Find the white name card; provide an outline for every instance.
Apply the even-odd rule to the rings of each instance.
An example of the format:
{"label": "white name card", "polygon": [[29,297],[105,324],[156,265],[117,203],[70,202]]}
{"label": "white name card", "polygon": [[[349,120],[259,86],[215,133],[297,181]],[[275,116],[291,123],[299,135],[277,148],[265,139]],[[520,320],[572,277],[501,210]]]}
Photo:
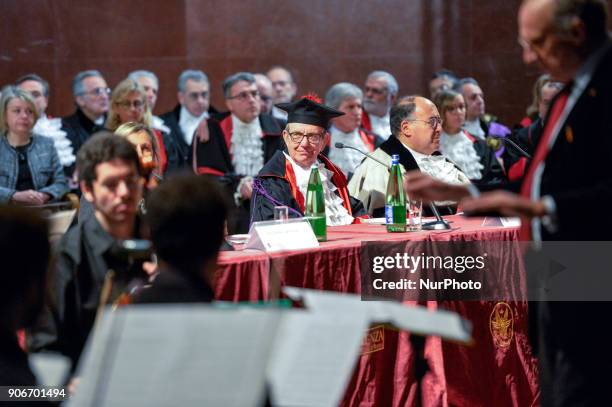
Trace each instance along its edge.
{"label": "white name card", "polygon": [[306,219],[302,218],[279,221],[270,221],[254,222],[251,226],[249,233],[250,237],[246,244],[245,249],[256,249],[271,252],[287,250],[297,250],[318,247],[319,244],[309,223]]}

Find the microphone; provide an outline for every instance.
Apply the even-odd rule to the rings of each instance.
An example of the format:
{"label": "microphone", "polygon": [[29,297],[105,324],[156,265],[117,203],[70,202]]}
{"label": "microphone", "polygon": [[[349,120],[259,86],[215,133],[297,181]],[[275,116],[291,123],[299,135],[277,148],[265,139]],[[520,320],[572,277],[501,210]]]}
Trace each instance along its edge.
{"label": "microphone", "polygon": [[391,167],[382,161],[372,156],[368,153],[366,153],[353,146],[346,145],[340,142],[335,142],[335,147],[339,149],[343,149],[345,148],[354,150],[367,157],[375,161],[384,166],[385,166],[389,171]]}
{"label": "microphone", "polygon": [[[502,136],[493,135],[489,135],[489,138],[495,140],[495,141],[499,141],[504,144],[509,144],[524,157],[525,157],[530,160],[532,159],[532,156],[521,148],[519,145],[512,140],[506,137]],[[491,144],[489,140],[487,140],[487,145],[488,145],[493,148],[495,147],[491,145]]]}
{"label": "microphone", "polygon": [[[443,219],[434,203],[430,201],[429,206],[431,211],[434,215],[436,219],[435,221],[424,223],[422,225],[422,229],[427,230],[445,230],[450,229],[450,225]],[[336,142],[335,147],[339,149],[348,148],[356,151],[368,158],[373,160],[384,166],[385,166],[389,171],[391,167],[382,161],[374,157],[368,153],[366,153],[355,147],[346,145],[340,142]]]}

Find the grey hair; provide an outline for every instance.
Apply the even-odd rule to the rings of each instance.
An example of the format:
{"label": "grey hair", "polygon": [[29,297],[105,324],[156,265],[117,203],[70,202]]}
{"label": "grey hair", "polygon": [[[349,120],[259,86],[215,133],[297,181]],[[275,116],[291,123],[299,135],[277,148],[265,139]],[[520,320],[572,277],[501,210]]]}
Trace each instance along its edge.
{"label": "grey hair", "polygon": [[456,82],[454,87],[453,90],[460,93],[463,93],[463,86],[467,84],[471,84],[480,87],[479,83],[474,78],[470,77],[466,77],[461,79]]}
{"label": "grey hair", "polygon": [[334,109],[338,109],[342,101],[350,97],[358,98],[359,99],[363,99],[363,93],[361,89],[355,85],[351,83],[346,82],[342,82],[334,85],[328,90],[325,96],[325,104],[330,107]]}
{"label": "grey hair", "polygon": [[388,91],[391,95],[397,95],[399,88],[398,83],[394,76],[389,73],[385,71],[377,70],[379,71],[374,71],[369,74],[367,78],[368,79],[382,78],[387,83],[387,87]]}
{"label": "grey hair", "polygon": [[89,77],[98,77],[103,78],[102,74],[97,70],[85,70],[87,71],[82,71],[76,74],[72,82],[72,88],[73,96],[79,96],[85,93],[85,89],[83,85],[84,80]]}
{"label": "grey hair", "polygon": [[252,73],[246,72],[239,72],[234,74],[227,77],[224,81],[222,85],[223,92],[225,97],[227,98],[231,96],[230,91],[233,85],[240,81],[244,81],[250,84],[256,83],[255,77]]}
{"label": "grey hair", "polygon": [[406,120],[413,119],[416,108],[416,96],[404,96],[398,103],[391,108],[390,113],[390,123],[391,133],[397,138],[401,132],[401,123]]}
{"label": "grey hair", "polygon": [[203,71],[199,70],[185,70],[179,75],[178,82],[178,91],[181,93],[185,91],[186,82],[189,80],[196,82],[205,82],[209,85],[209,80],[207,76]]}
{"label": "grey hair", "polygon": [[557,0],[554,16],[554,25],[560,35],[570,35],[572,28],[572,22],[573,18],[579,18],[584,24],[586,35],[585,42],[582,51],[587,52],[594,50],[598,46],[605,41],[608,36],[607,31],[607,23],[608,15],[607,2],[600,0]]}
{"label": "grey hair", "polygon": [[49,83],[41,77],[35,73],[31,73],[26,75],[22,76],[16,80],[15,85],[18,86],[27,81],[35,81],[41,84],[43,88],[44,94],[44,96],[48,97],[49,95]]}
{"label": "grey hair", "polygon": [[159,87],[159,80],[157,76],[153,72],[145,70],[136,70],[129,73],[128,78],[134,80],[134,81],[138,81],[138,79],[142,77],[146,77],[152,79],[155,83],[156,86]]}

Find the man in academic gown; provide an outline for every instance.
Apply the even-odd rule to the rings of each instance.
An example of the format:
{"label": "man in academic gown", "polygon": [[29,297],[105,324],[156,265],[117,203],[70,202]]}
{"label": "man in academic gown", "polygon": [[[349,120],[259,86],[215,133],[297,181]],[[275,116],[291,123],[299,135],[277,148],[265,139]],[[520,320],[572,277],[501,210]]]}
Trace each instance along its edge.
{"label": "man in academic gown", "polygon": [[273,211],[275,206],[284,205],[289,207],[289,217],[299,217],[304,215],[306,194],[311,168],[316,165],[320,173],[324,191],[327,222],[329,226],[352,224],[355,218],[365,213],[360,202],[348,194],[346,177],[331,161],[320,153],[329,142],[328,126],[331,118],[344,114],[321,104],[315,97],[310,96],[293,103],[283,103],[275,106],[288,112],[288,124],[281,134],[287,147],[286,151],[277,151],[270,161],[263,167],[254,181],[251,205],[251,221],[270,220],[274,218]]}

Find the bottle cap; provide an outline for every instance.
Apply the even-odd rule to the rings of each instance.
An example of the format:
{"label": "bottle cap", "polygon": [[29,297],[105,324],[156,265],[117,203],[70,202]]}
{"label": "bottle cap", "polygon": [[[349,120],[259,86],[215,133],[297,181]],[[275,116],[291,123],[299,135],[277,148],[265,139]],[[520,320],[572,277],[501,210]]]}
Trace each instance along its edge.
{"label": "bottle cap", "polygon": [[391,158],[392,160],[392,165],[399,164],[399,155],[397,154],[393,154]]}

